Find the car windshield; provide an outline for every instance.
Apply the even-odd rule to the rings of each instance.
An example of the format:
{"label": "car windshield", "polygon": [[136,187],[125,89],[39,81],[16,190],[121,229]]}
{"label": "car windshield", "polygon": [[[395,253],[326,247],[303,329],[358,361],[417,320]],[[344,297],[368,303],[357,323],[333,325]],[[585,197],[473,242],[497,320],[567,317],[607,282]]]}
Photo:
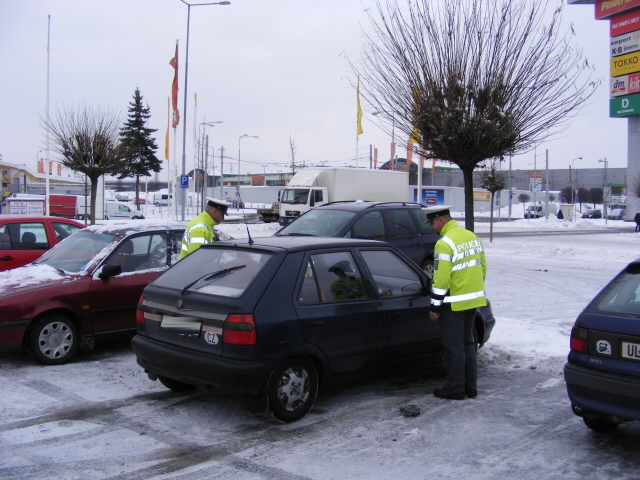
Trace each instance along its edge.
{"label": "car windshield", "polygon": [[594,301],[593,305],[598,311],[615,314],[632,315],[637,316],[640,311],[640,264],[632,264]]}
{"label": "car windshield", "polygon": [[60,243],[56,245],[42,256],[34,263],[48,265],[68,273],[80,273],[84,271],[94,257],[108,245],[114,242],[118,238],[116,235],[107,233],[98,233],[85,229],[83,229],[72,235]]}
{"label": "car windshield", "polygon": [[306,236],[335,237],[356,214],[356,212],[325,209],[315,209],[310,211],[285,227],[276,234],[279,236]]}
{"label": "car windshield", "polygon": [[233,298],[241,296],[267,263],[272,256],[270,253],[241,250],[233,248],[201,248],[186,257],[154,281],[155,285],[180,290],[183,295],[195,292],[199,293]]}

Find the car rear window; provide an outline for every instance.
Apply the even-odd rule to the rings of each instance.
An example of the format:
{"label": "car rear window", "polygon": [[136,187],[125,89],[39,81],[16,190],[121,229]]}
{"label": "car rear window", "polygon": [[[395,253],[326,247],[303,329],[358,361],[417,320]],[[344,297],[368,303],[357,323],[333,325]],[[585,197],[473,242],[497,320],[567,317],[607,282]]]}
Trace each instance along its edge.
{"label": "car rear window", "polygon": [[627,268],[625,272],[621,275],[604,291],[599,295],[591,306],[601,312],[626,315],[636,315],[640,314],[640,264],[633,264]]}
{"label": "car rear window", "polygon": [[155,280],[154,284],[159,286],[204,294],[235,298],[242,295],[272,257],[271,253],[242,250],[231,248],[216,248],[214,249],[200,249],[187,256],[176,264],[169,270]]}

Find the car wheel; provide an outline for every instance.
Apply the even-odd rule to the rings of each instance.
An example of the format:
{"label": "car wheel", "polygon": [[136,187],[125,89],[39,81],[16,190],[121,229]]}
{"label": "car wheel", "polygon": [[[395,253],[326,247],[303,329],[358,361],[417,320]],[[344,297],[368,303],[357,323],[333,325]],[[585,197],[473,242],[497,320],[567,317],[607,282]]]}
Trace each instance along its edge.
{"label": "car wheel", "polygon": [[587,427],[597,432],[603,433],[607,433],[615,430],[618,426],[618,424],[612,422],[605,417],[601,417],[594,419],[588,419],[587,417],[583,417],[583,421]]}
{"label": "car wheel", "polygon": [[435,272],[434,263],[433,259],[429,258],[428,258],[421,264],[421,268],[427,276],[429,280],[429,288],[430,290],[431,286],[433,280],[434,272]]}
{"label": "car wheel", "polygon": [[186,392],[191,391],[197,388],[196,386],[183,382],[177,380],[162,376],[158,376],[158,380],[167,388],[173,391],[178,392]]}
{"label": "car wheel", "polygon": [[61,315],[50,315],[42,319],[36,324],[31,332],[29,343],[29,347],[30,351],[37,361],[43,364],[50,365],[57,365],[67,363],[78,347],[78,337],[75,326],[72,321]]}
{"label": "car wheel", "polygon": [[274,417],[282,422],[291,422],[301,419],[311,408],[316,398],[318,387],[318,376],[314,366],[308,359],[297,357],[286,360],[271,373],[267,389],[267,397],[268,407]]}

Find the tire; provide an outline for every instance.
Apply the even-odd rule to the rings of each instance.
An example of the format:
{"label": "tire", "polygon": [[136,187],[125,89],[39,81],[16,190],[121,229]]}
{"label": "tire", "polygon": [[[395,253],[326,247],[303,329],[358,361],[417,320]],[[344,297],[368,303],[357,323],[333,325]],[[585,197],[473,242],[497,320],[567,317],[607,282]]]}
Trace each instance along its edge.
{"label": "tire", "polygon": [[614,430],[618,427],[618,424],[612,422],[605,417],[601,417],[594,419],[588,419],[587,417],[583,417],[583,421],[587,427],[597,432],[602,433],[606,433],[610,432]]}
{"label": "tire", "polygon": [[186,392],[191,391],[196,389],[197,387],[193,385],[163,376],[158,376],[158,380],[167,388],[173,391],[178,392]]}
{"label": "tire", "polygon": [[318,377],[314,365],[308,360],[302,357],[287,359],[277,368],[273,371],[269,379],[267,390],[267,401],[268,407],[274,417],[279,420],[286,423],[296,421],[304,417],[311,408],[315,400],[318,389]]}
{"label": "tire", "polygon": [[61,315],[49,315],[36,323],[30,334],[28,347],[30,352],[39,363],[50,365],[58,365],[67,363],[76,351],[79,343],[79,338],[74,323],[67,318]]}
{"label": "tire", "polygon": [[434,262],[432,258],[427,258],[421,265],[421,269],[422,269],[429,279],[429,283],[428,285],[429,291],[431,290],[431,286],[433,281],[434,271],[435,271],[434,266]]}

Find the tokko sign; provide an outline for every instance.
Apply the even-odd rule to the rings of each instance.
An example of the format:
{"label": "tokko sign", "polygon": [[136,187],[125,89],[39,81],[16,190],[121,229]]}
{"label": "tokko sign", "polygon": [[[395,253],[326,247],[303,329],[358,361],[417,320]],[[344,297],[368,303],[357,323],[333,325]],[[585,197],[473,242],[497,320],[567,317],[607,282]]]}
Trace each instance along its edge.
{"label": "tokko sign", "polygon": [[640,50],[640,31],[637,31],[618,36],[610,39],[610,56],[614,57],[634,52]]}
{"label": "tokko sign", "polygon": [[640,11],[635,10],[615,17],[610,20],[610,37],[614,37],[640,29]]}
{"label": "tokko sign", "polygon": [[625,75],[613,78],[610,79],[610,97],[615,97],[638,93],[640,93],[640,73],[634,73],[636,74]]}
{"label": "tokko sign", "polygon": [[610,117],[620,117],[640,114],[640,94],[636,94],[623,97],[614,98],[610,99]]}
{"label": "tokko sign", "polygon": [[615,57],[610,60],[610,76],[615,77],[631,73],[640,72],[640,52],[635,52],[623,56]]}
{"label": "tokko sign", "polygon": [[595,3],[595,19],[605,19],[625,12],[632,9],[640,6],[640,0],[597,0]]}

